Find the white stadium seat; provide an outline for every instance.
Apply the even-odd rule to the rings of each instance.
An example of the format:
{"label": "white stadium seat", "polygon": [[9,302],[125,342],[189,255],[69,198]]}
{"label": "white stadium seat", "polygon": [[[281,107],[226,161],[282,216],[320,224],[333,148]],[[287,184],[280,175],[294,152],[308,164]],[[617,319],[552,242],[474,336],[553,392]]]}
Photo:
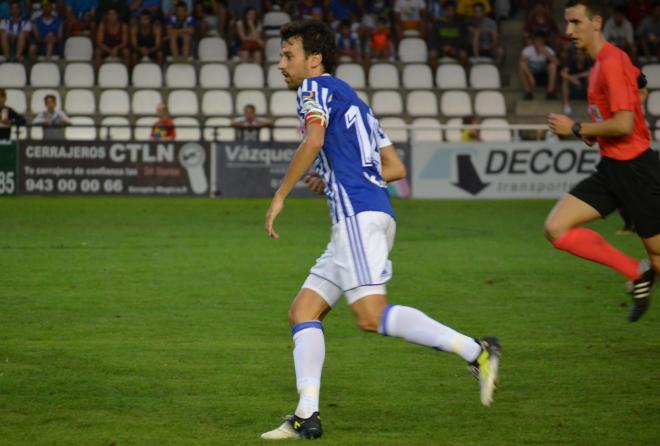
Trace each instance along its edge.
{"label": "white stadium seat", "polygon": [[52,89],[36,89],[38,90],[33,90],[30,102],[30,110],[33,114],[37,114],[45,109],[44,97],[51,94],[55,96],[57,104],[61,107],[62,103],[58,90]]}
{"label": "white stadium seat", "polygon": [[431,69],[427,64],[408,64],[404,66],[402,77],[404,87],[410,89],[428,89],[433,88],[433,77]]}
{"label": "white stadium seat", "polygon": [[355,89],[364,88],[366,87],[365,74],[362,65],[355,63],[346,63],[338,65],[335,74],[335,76],[345,81]]}
{"label": "white stadium seat", "polygon": [[70,88],[93,87],[95,83],[94,69],[91,63],[78,62],[76,63],[71,63],[67,64],[64,73],[64,83],[66,87]]}
{"label": "white stadium seat", "polygon": [[[6,103],[18,113],[22,114],[26,113],[27,109],[27,102],[25,93],[23,90],[15,89],[6,89],[7,97]],[[44,108],[43,102],[41,103],[42,109]]]}
{"label": "white stadium seat", "polygon": [[475,89],[497,89],[501,88],[500,72],[494,64],[478,64],[471,67],[469,76],[470,86]]}
{"label": "white stadium seat", "polygon": [[441,113],[446,116],[453,117],[460,117],[472,115],[472,108],[469,95],[464,91],[445,91],[441,97]]}
{"label": "white stadium seat", "polygon": [[235,141],[235,130],[230,127],[231,119],[226,117],[211,117],[205,121],[204,128],[204,140],[209,141]]}
{"label": "white stadium seat", "polygon": [[145,141],[150,140],[151,129],[153,125],[158,119],[158,117],[152,116],[146,117],[141,117],[136,120],[134,126],[134,136],[137,141]]}
{"label": "white stadium seat", "polygon": [[86,116],[79,116],[77,117],[70,117],[71,125],[65,127],[65,140],[96,140],[96,130],[93,118]]}
{"label": "white stadium seat", "polygon": [[287,90],[285,91],[277,91],[272,94],[270,98],[270,114],[273,116],[296,116],[297,114],[296,108],[297,98],[297,92]]}
{"label": "white stadium seat", "polygon": [[196,85],[196,75],[194,66],[190,64],[172,64],[168,66],[165,76],[165,82],[168,88],[194,88]]}
{"label": "white stadium seat", "polygon": [[436,73],[436,84],[439,89],[462,89],[467,88],[467,82],[465,70],[460,64],[445,64],[438,66]]}
{"label": "white stadium seat", "polygon": [[264,87],[264,74],[261,65],[253,63],[240,63],[235,66],[233,74],[233,83],[236,88],[247,89],[259,89]]}
{"label": "white stadium seat", "polygon": [[406,100],[406,111],[412,116],[438,116],[438,101],[435,93],[431,90],[416,90],[408,93]]}
{"label": "white stadium seat", "polygon": [[445,140],[449,142],[462,142],[461,131],[461,127],[463,126],[463,122],[462,118],[451,118],[446,122],[445,126],[447,127],[445,130]]}
{"label": "white stadium seat", "polygon": [[64,109],[67,114],[71,115],[75,114],[84,115],[90,115],[96,113],[96,103],[93,91],[88,89],[69,89],[66,94],[64,104]]}
{"label": "white stadium seat", "polygon": [[428,52],[426,43],[423,39],[416,37],[406,37],[401,40],[398,47],[398,57],[401,62],[410,63],[427,63],[427,54]]}
{"label": "white stadium seat", "polygon": [[233,103],[230,92],[223,90],[211,90],[204,92],[202,99],[202,114],[209,116],[229,116],[233,114]]}
{"label": "white stadium seat", "polygon": [[272,37],[267,39],[265,47],[265,55],[266,61],[271,63],[278,62],[280,57],[281,41],[280,37]]}
{"label": "white stadium seat", "polygon": [[263,91],[259,90],[242,90],[237,93],[235,101],[235,109],[237,113],[242,113],[245,105],[250,104],[254,105],[256,110],[257,115],[263,115],[268,113],[267,105],[265,96]]}
{"label": "white stadium seat", "polygon": [[127,91],[123,89],[109,89],[102,92],[99,99],[99,111],[101,115],[118,115],[125,116],[129,114],[130,110],[130,100]]}
{"label": "white stadium seat", "polygon": [[200,70],[199,79],[199,83],[202,88],[209,89],[215,89],[230,88],[230,75],[227,65],[219,63],[209,63],[203,65]]}
{"label": "white stadium seat", "polygon": [[21,88],[26,86],[26,72],[24,66],[19,63],[0,63],[0,88]]}
{"label": "white stadium seat", "polygon": [[657,120],[655,124],[655,128],[653,132],[653,139],[657,140],[655,141],[660,141],[660,119],[658,120]]}
{"label": "white stadium seat", "polygon": [[91,39],[83,36],[76,37],[70,37],[65,41],[64,58],[68,61],[91,61],[93,54],[93,48]]}
{"label": "white stadium seat", "polygon": [[126,88],[128,85],[128,72],[127,67],[122,63],[112,62],[102,64],[99,69],[97,82],[100,88]]}
{"label": "white stadium seat", "polygon": [[265,36],[279,36],[279,30],[281,26],[291,21],[290,17],[287,13],[280,11],[271,11],[264,14],[263,19],[263,28]]}
{"label": "white stadium seat", "polygon": [[367,105],[370,105],[370,99],[368,95],[365,91],[361,90],[356,90],[356,93],[359,98]]}
{"label": "white stadium seat", "polygon": [[57,64],[50,62],[40,62],[33,65],[30,72],[30,85],[33,87],[37,87],[41,88],[46,87],[59,87],[61,80],[60,71]]}
{"label": "white stadium seat", "polygon": [[119,116],[113,116],[109,117],[105,117],[101,122],[101,126],[109,126],[100,128],[99,136],[101,140],[126,141],[130,140],[132,134],[129,122],[127,118]]}
{"label": "white stadium seat", "polygon": [[205,37],[200,40],[198,50],[199,60],[203,62],[223,62],[227,61],[227,46],[225,40],[219,37]]}
{"label": "white stadium seat", "polygon": [[283,141],[300,141],[302,137],[300,129],[300,121],[296,118],[287,117],[276,119],[273,124],[273,140],[278,142]]}
{"label": "white stadium seat", "polygon": [[30,129],[30,138],[33,140],[43,140],[43,127],[39,126],[32,126]]}
{"label": "white stadium seat", "polygon": [[442,142],[442,131],[440,122],[434,118],[416,118],[412,124],[412,140],[420,142]]}
{"label": "white stadium seat", "polygon": [[[480,140],[486,142],[511,142],[512,138],[508,122],[504,119],[500,118],[486,118],[481,123],[482,128],[480,131]],[[493,128],[487,128],[489,127],[495,127]]]}
{"label": "white stadium seat", "polygon": [[9,137],[13,140],[23,140],[27,139],[28,135],[27,127],[23,126],[12,126],[11,131],[11,137]]}
{"label": "white stadium seat", "polygon": [[160,66],[154,63],[140,63],[135,65],[132,72],[132,85],[137,88],[161,88],[163,84],[162,73]]}
{"label": "white stadium seat", "polygon": [[199,127],[199,123],[196,118],[188,117],[176,117],[173,119],[176,130],[175,141],[197,141],[201,139],[201,131]]}
{"label": "white stadium seat", "polygon": [[267,74],[267,83],[269,88],[274,89],[286,89],[288,88],[285,82],[282,74],[276,65],[274,64],[269,67]]}
{"label": "white stadium seat", "polygon": [[171,115],[182,116],[187,116],[196,115],[199,111],[199,106],[196,93],[192,90],[172,90],[169,95],[167,102],[169,111]]}
{"label": "white stadium seat", "polygon": [[476,94],[474,107],[475,112],[478,116],[495,117],[506,116],[506,106],[505,99],[502,93],[498,91],[481,91]]}
{"label": "white stadium seat", "polygon": [[390,89],[398,89],[400,86],[398,69],[394,64],[380,63],[376,63],[369,68],[369,85],[371,88]]}
{"label": "white stadium seat", "polygon": [[647,88],[650,90],[656,89],[660,89],[660,64],[648,64],[643,66],[642,71],[645,75],[647,79]]}
{"label": "white stadium seat", "polygon": [[156,112],[156,108],[159,103],[162,102],[162,97],[160,92],[156,90],[136,90],[133,94],[131,104],[131,109],[134,115],[152,115]]}
{"label": "white stadium seat", "polygon": [[377,91],[372,95],[371,106],[374,112],[377,116],[392,115],[398,115],[403,113],[403,102],[400,93],[394,90],[384,90],[380,91]]}
{"label": "white stadium seat", "polygon": [[398,117],[388,117],[380,119],[380,123],[382,128],[392,142],[407,142],[408,138],[407,135],[407,131],[405,128],[406,124],[404,120]]}
{"label": "white stadium seat", "polygon": [[652,91],[649,95],[647,100],[646,105],[647,112],[654,116],[660,116],[660,90],[655,90],[657,91]]}

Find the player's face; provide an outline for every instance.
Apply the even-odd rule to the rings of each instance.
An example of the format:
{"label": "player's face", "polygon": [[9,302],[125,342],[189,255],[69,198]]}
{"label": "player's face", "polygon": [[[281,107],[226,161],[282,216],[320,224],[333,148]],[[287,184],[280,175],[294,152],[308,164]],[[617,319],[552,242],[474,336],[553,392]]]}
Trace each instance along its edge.
{"label": "player's face", "polygon": [[301,38],[294,37],[282,42],[280,54],[280,60],[278,66],[289,89],[296,90],[301,84],[305,78],[309,77],[308,57],[306,57],[302,44]]}
{"label": "player's face", "polygon": [[585,48],[590,45],[597,34],[601,29],[602,21],[602,17],[596,16],[589,18],[587,11],[584,5],[577,5],[572,7],[566,8],[565,13],[565,19],[567,23],[566,33],[570,40],[573,41],[577,48]]}

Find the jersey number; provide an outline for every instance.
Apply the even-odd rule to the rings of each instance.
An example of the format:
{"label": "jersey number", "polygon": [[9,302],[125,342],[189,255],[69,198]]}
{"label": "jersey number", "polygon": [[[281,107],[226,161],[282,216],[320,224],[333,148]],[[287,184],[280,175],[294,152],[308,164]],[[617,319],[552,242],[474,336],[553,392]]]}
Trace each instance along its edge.
{"label": "jersey number", "polygon": [[374,157],[377,157],[377,145],[374,136],[373,136],[376,129],[373,125],[378,125],[377,120],[369,114],[368,115],[369,126],[371,131],[368,131],[361,114],[358,106],[352,104],[345,114],[345,120],[346,128],[349,129],[355,127],[356,134],[361,156],[362,164],[364,166],[372,166],[374,162]]}

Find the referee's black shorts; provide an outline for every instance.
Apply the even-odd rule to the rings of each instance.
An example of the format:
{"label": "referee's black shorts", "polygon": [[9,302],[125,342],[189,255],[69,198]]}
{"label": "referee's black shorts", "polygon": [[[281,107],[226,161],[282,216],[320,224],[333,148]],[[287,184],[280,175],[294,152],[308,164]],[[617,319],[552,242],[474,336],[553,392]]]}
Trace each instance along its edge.
{"label": "referee's black shorts", "polygon": [[576,185],[569,193],[590,205],[598,211],[603,218],[619,208],[625,208],[635,226],[637,232],[640,237],[647,238],[660,234],[660,159],[657,153],[649,149],[637,157],[631,160],[623,161],[602,157],[596,168],[596,172]]}

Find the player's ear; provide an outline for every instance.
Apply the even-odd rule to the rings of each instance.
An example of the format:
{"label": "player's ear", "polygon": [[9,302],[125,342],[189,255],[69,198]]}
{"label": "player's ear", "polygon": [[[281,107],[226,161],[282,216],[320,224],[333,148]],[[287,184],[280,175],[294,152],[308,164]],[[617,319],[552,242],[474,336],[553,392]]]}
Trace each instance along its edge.
{"label": "player's ear", "polygon": [[309,56],[308,61],[310,68],[315,68],[319,67],[322,63],[322,57],[321,53],[313,53]]}
{"label": "player's ear", "polygon": [[599,15],[595,15],[592,19],[592,22],[595,30],[598,31],[602,31],[603,27],[603,17]]}

